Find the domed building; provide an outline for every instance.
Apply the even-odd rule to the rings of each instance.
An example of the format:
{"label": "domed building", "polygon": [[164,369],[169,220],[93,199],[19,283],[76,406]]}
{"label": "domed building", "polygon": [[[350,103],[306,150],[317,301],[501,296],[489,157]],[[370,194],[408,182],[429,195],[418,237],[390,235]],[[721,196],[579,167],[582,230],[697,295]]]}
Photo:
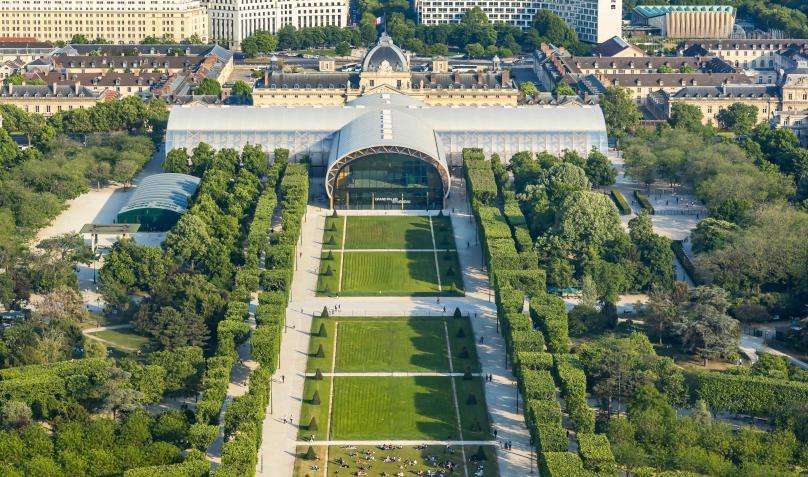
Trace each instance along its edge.
{"label": "domed building", "polygon": [[253,104],[258,106],[275,105],[295,106],[300,105],[332,106],[345,104],[359,97],[370,94],[402,94],[416,98],[429,105],[516,105],[520,93],[511,79],[509,70],[500,69],[498,61],[492,69],[473,72],[450,72],[448,62],[441,57],[433,60],[429,71],[412,71],[408,53],[398,47],[386,33],[382,33],[376,45],[367,52],[361,64],[361,71],[336,71],[334,59],[323,59],[319,60],[319,71],[286,72],[268,68],[253,90]]}

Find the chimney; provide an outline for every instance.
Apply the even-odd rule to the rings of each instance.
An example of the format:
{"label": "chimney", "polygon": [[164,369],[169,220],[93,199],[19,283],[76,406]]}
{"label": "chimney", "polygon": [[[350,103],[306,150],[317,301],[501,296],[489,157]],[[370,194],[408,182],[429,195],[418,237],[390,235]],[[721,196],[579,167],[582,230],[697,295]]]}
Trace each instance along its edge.
{"label": "chimney", "polygon": [[13,92],[13,84],[9,82],[8,87],[8,92],[10,96]]}
{"label": "chimney", "polygon": [[81,83],[78,81],[77,80],[74,84],[74,93],[78,96],[80,92]]}
{"label": "chimney", "polygon": [[510,70],[506,68],[505,70],[504,68],[501,74],[501,83],[503,87],[509,85],[510,83]]}
{"label": "chimney", "polygon": [[268,68],[266,69],[264,69],[263,75],[263,79],[264,85],[263,83],[264,88],[268,88],[269,82],[269,75]]}
{"label": "chimney", "polygon": [[483,73],[482,71],[478,71],[477,74],[477,81],[478,85],[482,85],[484,84],[484,80]]}
{"label": "chimney", "polygon": [[456,83],[460,83],[460,73],[459,71],[455,71],[453,74],[453,82]]}
{"label": "chimney", "polygon": [[55,96],[57,92],[58,83],[54,81],[52,84],[52,91]]}

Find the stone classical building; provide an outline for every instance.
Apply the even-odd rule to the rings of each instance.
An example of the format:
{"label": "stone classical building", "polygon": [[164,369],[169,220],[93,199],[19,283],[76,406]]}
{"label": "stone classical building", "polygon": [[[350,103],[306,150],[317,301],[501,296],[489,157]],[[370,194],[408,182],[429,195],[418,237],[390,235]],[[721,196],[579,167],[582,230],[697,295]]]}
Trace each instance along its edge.
{"label": "stone classical building", "polygon": [[289,25],[299,28],[319,26],[347,27],[350,4],[349,0],[310,0],[306,1],[292,0],[263,0],[259,1],[241,0],[202,0],[203,5],[207,7],[210,20],[210,35],[214,40],[229,44],[230,48],[237,50],[241,48],[241,42],[258,30],[268,31],[274,33],[282,27]]}
{"label": "stone classical building", "polygon": [[523,28],[531,26],[535,14],[540,10],[549,10],[563,18],[568,25],[575,30],[581,40],[592,43],[599,43],[622,34],[622,0],[509,0],[503,1],[467,0],[415,0],[414,7],[420,23],[427,25],[433,25],[459,22],[465,12],[478,6],[492,22],[502,22]]}
{"label": "stone classical building", "polygon": [[634,24],[652,27],[662,36],[672,38],[728,38],[732,32],[735,20],[735,9],[727,5],[639,5],[632,11],[632,20]]}
{"label": "stone classical building", "polygon": [[440,58],[433,61],[431,71],[425,72],[415,72],[411,70],[408,54],[395,45],[390,37],[383,33],[378,42],[367,54],[363,60],[361,73],[334,71],[334,62],[329,60],[320,61],[320,71],[313,72],[291,73],[275,70],[266,70],[263,78],[253,90],[253,102],[256,106],[269,105],[318,105],[329,106],[342,105],[363,95],[387,93],[403,94],[417,99],[428,105],[456,105],[460,106],[487,105],[516,105],[520,94],[510,77],[509,71],[497,68],[487,71],[480,70],[472,73],[449,72],[448,61]]}
{"label": "stone classical building", "polygon": [[50,85],[17,85],[9,84],[0,87],[0,104],[8,104],[16,106],[28,112],[41,114],[48,117],[58,112],[91,107],[100,101],[114,97],[107,94],[98,92],[83,86],[79,82],[69,85],[54,84]]}
{"label": "stone classical building", "polygon": [[778,80],[778,70],[787,71],[804,68],[808,68],[808,39],[727,39],[725,40],[701,40],[685,42],[680,49],[680,53],[685,56],[697,56],[712,55],[719,56],[734,67],[744,70],[747,75],[753,78],[753,82],[760,84],[775,84]]}
{"label": "stone classical building", "polygon": [[148,1],[114,0],[5,0],[0,3],[0,36],[15,37],[32,37],[42,41],[69,41],[75,35],[83,35],[90,39],[101,38],[117,43],[139,43],[146,37],[170,37],[178,41],[196,35],[205,43],[208,39],[208,20],[206,8],[197,0],[152,0]]}

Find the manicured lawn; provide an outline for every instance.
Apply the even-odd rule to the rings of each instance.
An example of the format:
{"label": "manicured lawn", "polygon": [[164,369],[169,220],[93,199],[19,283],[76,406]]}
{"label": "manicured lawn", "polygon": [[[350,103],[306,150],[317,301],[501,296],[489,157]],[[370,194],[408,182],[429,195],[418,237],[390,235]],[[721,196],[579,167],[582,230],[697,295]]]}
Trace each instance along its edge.
{"label": "manicured lawn", "polygon": [[455,250],[450,252],[437,252],[438,261],[438,265],[440,272],[442,289],[444,293],[462,295],[464,289],[462,275],[462,271],[460,267],[458,255]]}
{"label": "manicured lawn", "polygon": [[[460,377],[454,378],[461,420],[463,435],[464,440],[488,440],[493,438],[490,432],[490,425],[487,412],[484,394],[484,384],[481,378],[477,377],[470,380],[465,380]],[[470,404],[469,396],[474,395],[477,404]]]}
{"label": "manicured lawn", "polygon": [[[388,450],[375,446],[341,447],[331,445],[328,449],[329,455],[329,475],[338,475],[334,473],[338,468],[340,475],[356,475],[361,466],[367,468],[368,461],[367,456],[372,454],[374,458],[370,475],[385,475],[392,476],[403,471],[406,476],[425,475],[429,470],[435,475],[464,476],[462,455],[460,446],[450,446],[447,450],[446,446],[404,446]],[[294,477],[323,477],[325,448],[320,446],[313,447],[319,460],[311,461],[302,459],[309,446],[299,446],[296,450],[298,457],[295,462]],[[491,446],[481,446],[486,459],[479,462],[468,462],[468,475],[478,477],[498,477],[498,472],[495,448]],[[480,446],[464,446],[467,459],[478,454]],[[447,471],[447,465],[450,461],[454,471]],[[317,470],[312,469],[316,466]]]}
{"label": "manicured lawn", "polygon": [[386,296],[428,294],[439,294],[433,252],[346,252],[344,258],[343,279],[341,295],[377,295]]}
{"label": "manicured lawn", "polygon": [[436,248],[441,249],[455,249],[456,247],[451,220],[449,217],[434,216],[432,219]]}
{"label": "manicured lawn", "polygon": [[[471,372],[480,372],[480,366],[478,360],[472,327],[467,317],[456,319],[449,317],[447,321],[448,330],[452,354],[453,366],[455,372],[465,372],[467,369]],[[458,333],[463,330],[462,336]]]}
{"label": "manicured lawn", "polygon": [[337,372],[410,371],[432,372],[448,372],[448,363],[443,320],[426,318],[401,321],[386,320],[372,321],[340,321],[338,328],[337,359],[336,368]]}
{"label": "manicured lawn", "polygon": [[345,217],[341,216],[335,217],[328,216],[330,217],[326,217],[323,238],[323,249],[341,249],[341,244]]}
{"label": "manicured lawn", "polygon": [[447,439],[457,439],[458,435],[449,378],[441,377],[336,377],[334,381],[334,396],[332,415],[332,439],[422,439],[426,440]]}
{"label": "manicured lawn", "polygon": [[422,216],[349,216],[347,220],[347,231],[345,243],[345,249],[433,249],[432,240],[428,217]]}
{"label": "manicured lawn", "polygon": [[[334,295],[338,292],[339,283],[340,263],[342,259],[342,254],[338,251],[329,251],[323,250],[321,254],[320,269],[318,275],[316,295]],[[329,267],[331,271],[329,275]]]}
{"label": "manicured lawn", "polygon": [[137,334],[127,329],[122,329],[118,330],[107,330],[89,333],[89,335],[105,340],[105,345],[116,348],[123,351],[135,351],[148,344],[149,340],[147,337]]}

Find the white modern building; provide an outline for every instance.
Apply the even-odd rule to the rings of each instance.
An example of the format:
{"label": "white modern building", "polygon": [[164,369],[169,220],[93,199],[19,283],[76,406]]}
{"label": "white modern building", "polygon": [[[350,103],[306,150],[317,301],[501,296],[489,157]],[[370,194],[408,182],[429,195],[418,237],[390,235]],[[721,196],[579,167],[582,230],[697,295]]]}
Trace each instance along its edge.
{"label": "white modern building", "polygon": [[151,0],[147,1],[119,0],[1,0],[0,5],[0,37],[18,38],[23,37],[35,38],[41,41],[70,41],[74,35],[83,35],[90,39],[101,38],[116,43],[139,43],[146,37],[172,37],[176,42],[197,35],[202,42],[208,41],[208,22],[206,10],[199,0]]}
{"label": "white modern building", "polygon": [[344,0],[202,0],[207,7],[210,20],[210,28],[211,36],[214,40],[227,42],[232,49],[240,49],[241,42],[258,30],[268,31],[273,33],[288,24],[298,28],[321,26],[347,27],[350,1]]}
{"label": "white modern building", "polygon": [[622,35],[622,0],[415,0],[415,9],[420,23],[431,25],[459,22],[466,11],[478,6],[488,17],[493,22],[501,21],[522,28],[531,26],[535,14],[540,10],[546,9],[560,16],[575,30],[582,41],[593,43],[600,43],[613,37]]}

